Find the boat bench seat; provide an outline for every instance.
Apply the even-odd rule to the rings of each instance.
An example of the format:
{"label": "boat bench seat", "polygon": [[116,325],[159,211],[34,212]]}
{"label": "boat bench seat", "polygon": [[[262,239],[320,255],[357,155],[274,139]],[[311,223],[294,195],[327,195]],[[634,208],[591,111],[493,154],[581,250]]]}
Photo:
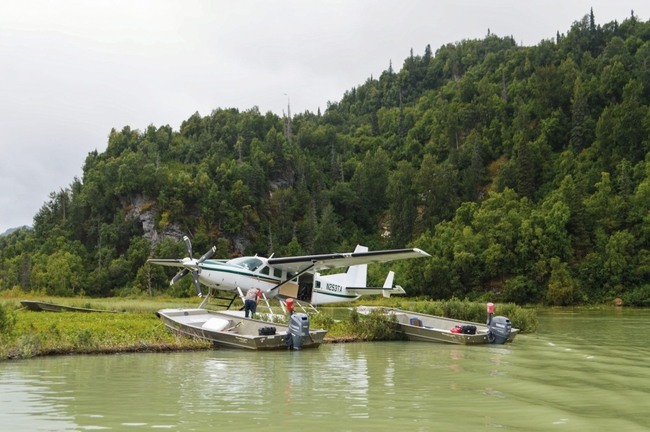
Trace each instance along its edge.
{"label": "boat bench seat", "polygon": [[205,322],[202,326],[204,328],[210,330],[217,331],[221,331],[225,329],[226,327],[230,326],[231,321],[226,319],[219,318],[213,317],[215,318],[211,318]]}

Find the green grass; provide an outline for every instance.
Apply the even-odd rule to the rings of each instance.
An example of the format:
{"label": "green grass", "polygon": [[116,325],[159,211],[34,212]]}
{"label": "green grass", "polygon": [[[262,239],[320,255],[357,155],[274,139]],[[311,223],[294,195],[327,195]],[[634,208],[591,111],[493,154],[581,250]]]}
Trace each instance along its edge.
{"label": "green grass", "polygon": [[212,347],[211,343],[200,340],[176,336],[166,328],[153,312],[113,313],[93,312],[89,313],[75,312],[33,312],[19,308],[12,310],[9,305],[0,303],[0,308],[5,316],[12,317],[4,320],[9,322],[0,336],[0,360],[26,358],[43,355],[82,353],[104,353],[206,349]]}

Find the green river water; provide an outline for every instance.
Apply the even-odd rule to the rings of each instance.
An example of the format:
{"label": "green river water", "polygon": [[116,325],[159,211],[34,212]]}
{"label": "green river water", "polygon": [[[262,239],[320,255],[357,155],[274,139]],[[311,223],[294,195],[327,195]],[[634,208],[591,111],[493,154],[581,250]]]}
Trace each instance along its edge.
{"label": "green river water", "polygon": [[200,352],[51,357],[0,363],[0,431],[172,430],[191,431],[239,430],[244,431],[376,431],[483,431],[492,429],[522,431],[650,431],[650,338],[644,329],[650,328],[650,310],[612,309],[600,310],[549,310],[541,313],[538,333],[518,336],[512,344],[496,346],[457,346],[411,342],[325,344],[318,349],[299,352],[253,352],[225,349]]}

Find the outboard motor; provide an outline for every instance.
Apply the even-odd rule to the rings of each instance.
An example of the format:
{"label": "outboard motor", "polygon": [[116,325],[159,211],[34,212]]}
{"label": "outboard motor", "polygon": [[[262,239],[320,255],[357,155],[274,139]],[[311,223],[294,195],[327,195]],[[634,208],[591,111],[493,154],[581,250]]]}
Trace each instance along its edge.
{"label": "outboard motor", "polygon": [[512,327],[510,320],[508,318],[501,316],[492,316],[494,312],[494,303],[488,303],[487,306],[488,317],[487,324],[488,329],[487,338],[488,343],[499,344],[503,344],[506,342],[510,335]]}
{"label": "outboard motor", "polygon": [[309,318],[307,314],[301,313],[294,313],[290,316],[288,333],[287,333],[285,341],[290,348],[298,350],[302,347],[304,339],[309,336]]}

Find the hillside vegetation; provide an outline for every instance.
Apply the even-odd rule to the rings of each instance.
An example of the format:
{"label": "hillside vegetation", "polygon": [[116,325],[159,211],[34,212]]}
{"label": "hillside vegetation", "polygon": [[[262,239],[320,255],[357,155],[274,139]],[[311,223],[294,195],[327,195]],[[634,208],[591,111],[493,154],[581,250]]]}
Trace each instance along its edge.
{"label": "hillside vegetation", "polygon": [[[75,178],[69,187],[55,192],[34,217],[33,230],[20,230],[0,238],[0,290],[15,288],[57,295],[117,296],[145,292],[187,296],[192,292],[189,277],[169,288],[172,270],[145,264],[149,256],[169,258],[187,255],[180,237],[190,235],[196,255],[216,244],[219,257],[253,254],[281,256],[353,250],[357,242],[374,249],[413,246],[426,250],[433,258],[403,261],[391,265],[409,295],[438,299],[463,298],[561,305],[608,302],[618,297],[630,305],[650,305],[650,21],[643,22],[633,15],[621,23],[596,24],[593,12],[575,22],[567,32],[530,47],[518,46],[512,37],[487,36],[480,40],[464,40],[408,56],[398,72],[391,64],[378,78],[372,76],[317,113],[307,112],[282,117],[253,108],[245,111],[219,108],[206,116],[192,114],[176,132],[170,126],[111,130],[106,150],[87,155],[81,179]],[[381,283],[387,268],[375,265],[370,268],[371,282]]]}

